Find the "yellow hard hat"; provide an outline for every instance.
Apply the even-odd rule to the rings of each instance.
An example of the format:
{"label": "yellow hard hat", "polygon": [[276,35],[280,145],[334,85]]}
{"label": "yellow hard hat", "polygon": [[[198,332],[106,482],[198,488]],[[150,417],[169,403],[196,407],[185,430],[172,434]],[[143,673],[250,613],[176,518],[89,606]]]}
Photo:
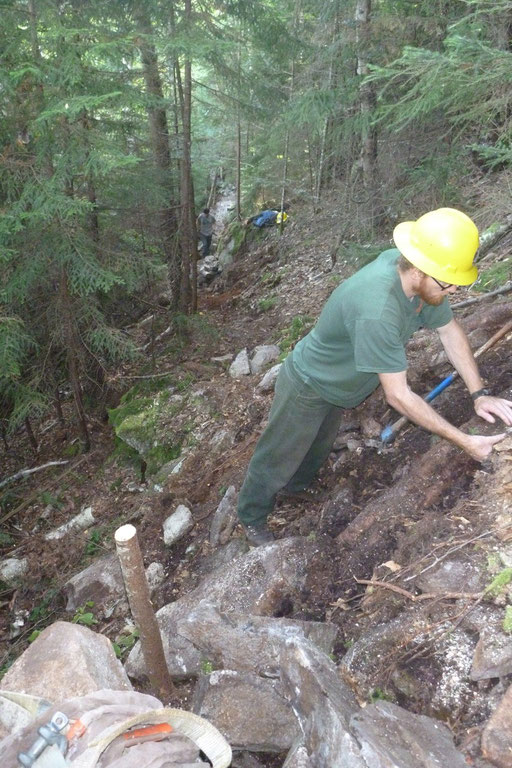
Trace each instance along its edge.
{"label": "yellow hard hat", "polygon": [[441,208],[425,214],[415,221],[399,223],[393,232],[394,242],[404,257],[416,267],[430,276],[442,281],[456,285],[469,285],[476,280],[478,272],[473,260],[479,245],[478,229],[472,220],[461,211],[450,208]]}

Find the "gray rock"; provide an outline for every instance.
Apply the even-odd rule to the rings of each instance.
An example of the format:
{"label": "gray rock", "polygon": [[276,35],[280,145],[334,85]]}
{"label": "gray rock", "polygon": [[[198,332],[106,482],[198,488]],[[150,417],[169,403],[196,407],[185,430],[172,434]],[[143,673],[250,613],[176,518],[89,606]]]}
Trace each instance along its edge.
{"label": "gray rock", "polygon": [[359,755],[359,747],[349,730],[350,719],[359,709],[355,696],[349,688],[341,679],[335,666],[329,658],[307,641],[290,640],[286,645],[281,655],[281,677],[284,695],[290,702],[299,719],[304,739],[304,745],[313,766],[350,766],[354,768],[367,768]]}
{"label": "gray rock", "polygon": [[[33,717],[26,708],[10,698],[11,695],[15,698],[16,694],[9,694],[6,690],[0,693],[0,739],[3,739],[6,735],[18,733],[20,731],[32,721]],[[43,701],[37,710],[43,711],[45,706],[49,706],[49,702]]]}
{"label": "gray rock", "polygon": [[231,765],[231,768],[264,768],[263,764],[250,752],[239,751],[234,753],[233,758]]}
{"label": "gray rock", "polygon": [[149,564],[146,570],[146,577],[148,582],[149,588],[151,593],[159,587],[165,580],[165,571],[164,567],[161,563],[157,562],[153,562]]}
{"label": "gray rock", "polygon": [[53,702],[107,688],[115,690],[131,690],[131,685],[120,662],[116,657],[111,643],[108,638],[85,627],[67,622],[58,621],[46,628],[15,662],[2,679],[2,688],[9,691],[17,691],[35,696],[43,697]]}
{"label": "gray rock", "polygon": [[509,768],[512,764],[512,686],[510,686],[490,719],[486,725],[482,735],[482,751],[484,756],[489,759],[492,763],[500,768]]}
{"label": "gray rock", "polygon": [[183,455],[178,458],[174,459],[160,467],[154,476],[154,482],[161,484],[165,484],[169,477],[179,474],[183,466],[186,456],[187,455]]}
{"label": "gray rock", "polygon": [[429,570],[417,577],[413,583],[424,592],[440,593],[451,592],[479,592],[485,587],[486,583],[481,567],[466,559],[455,559],[445,560],[436,567]]}
{"label": "gray rock", "polygon": [[81,606],[90,601],[94,603],[93,612],[98,615],[111,608],[122,600],[126,609],[126,596],[121,569],[117,555],[113,554],[98,559],[87,568],[75,575],[64,584],[63,591],[67,599],[66,610],[73,613]]}
{"label": "gray rock", "polygon": [[[216,572],[210,577],[205,579],[196,589],[180,600],[188,610],[204,599],[216,606],[222,611],[272,616],[281,609],[283,599],[292,600],[299,595],[305,583],[309,563],[320,550],[318,542],[299,537],[290,537],[250,551],[243,557],[239,557],[225,570]],[[165,611],[168,605],[160,610]]]}
{"label": "gray rock", "polygon": [[253,354],[250,360],[250,370],[253,375],[257,375],[263,372],[268,365],[278,359],[281,353],[280,348],[276,345],[259,345],[254,348]]}
{"label": "gray rock", "polygon": [[29,568],[28,561],[26,558],[16,559],[18,558],[5,558],[0,564],[0,581],[4,582],[8,585],[14,585],[27,573]]}
{"label": "gray rock", "polygon": [[235,749],[248,749],[252,751],[279,752],[290,748],[300,734],[297,720],[290,706],[281,694],[278,682],[264,679],[252,674],[244,674],[229,669],[215,672],[201,678],[194,694],[193,711],[215,725]]}
{"label": "gray rock", "polygon": [[234,486],[230,486],[227,490],[215,513],[214,514],[210,528],[210,543],[214,546],[221,544],[226,544],[238,522],[237,511],[236,507],[238,495]]}
{"label": "gray rock", "polygon": [[248,354],[247,349],[244,349],[239,352],[236,357],[229,369],[229,375],[233,378],[240,378],[241,376],[250,375],[251,371],[250,367]]}
{"label": "gray rock", "polygon": [[203,558],[198,565],[197,572],[202,580],[220,568],[225,569],[237,558],[247,553],[249,549],[248,541],[244,538],[236,538],[232,539],[224,546],[219,547],[212,553]]}
{"label": "gray rock", "polygon": [[485,701],[488,697],[485,692],[475,692],[469,678],[476,643],[475,636],[458,628],[445,634],[437,644],[437,652],[442,660],[440,675],[432,691],[431,704],[433,712],[440,711],[458,712],[462,710],[467,702],[471,700],[475,705],[478,698],[482,698],[485,707]]}
{"label": "gray rock", "polygon": [[213,605],[203,602],[183,619],[177,622],[177,631],[180,636],[189,639],[215,667],[243,671],[254,672],[262,675],[276,677],[279,673],[279,659],[281,651],[285,644],[292,639],[303,640],[307,637],[327,654],[332,651],[337,634],[337,628],[331,624],[293,620],[289,619],[220,613]]}
{"label": "gray rock", "polygon": [[499,624],[490,624],[482,629],[473,657],[473,662],[470,675],[472,680],[480,680],[501,677],[512,673],[512,637],[504,633]]}
{"label": "gray rock", "polygon": [[366,631],[347,652],[340,663],[340,670],[344,678],[356,682],[364,688],[373,687],[372,677],[381,673],[387,659],[409,638],[411,643],[423,633],[429,633],[429,622],[419,610],[410,610],[387,623],[379,624]]}
{"label": "gray rock", "polygon": [[512,546],[502,547],[498,553],[498,554],[503,565],[508,568],[512,567]]}
{"label": "gray rock", "polygon": [[361,753],[367,765],[374,768],[438,768],[445,766],[452,768],[467,768],[467,764],[462,754],[455,749],[451,733],[448,728],[438,721],[424,716],[412,714],[394,704],[384,701],[378,701],[353,716],[351,720],[351,726],[361,746]]}
{"label": "gray rock", "polygon": [[[221,612],[272,616],[281,606],[284,599],[290,599],[299,594],[305,582],[308,565],[318,551],[318,545],[310,540],[299,538],[290,538],[255,549],[233,561],[229,567],[217,570],[195,589],[182,598],[161,608],[156,614],[162,636],[166,658],[171,675],[178,677],[186,677],[197,673],[204,656],[186,638],[177,636],[178,622],[184,619],[203,601],[214,606]],[[144,679],[145,667],[138,642],[130,653],[125,666],[127,673],[135,679]]]}
{"label": "gray rock", "polygon": [[218,257],[219,264],[223,267],[225,267],[233,263],[233,252],[235,245],[235,240],[231,239],[219,254]]}
{"label": "gray rock", "polygon": [[185,505],[180,504],[172,515],[171,515],[163,522],[163,530],[164,542],[166,546],[170,546],[180,539],[190,531],[194,524],[191,511]]}
{"label": "gray rock", "polygon": [[234,441],[233,435],[227,430],[223,429],[215,433],[209,444],[211,451],[218,453],[223,453],[230,449],[233,445]]}
{"label": "gray rock", "polygon": [[[291,639],[303,640],[308,639],[328,654],[332,651],[337,632],[335,625],[318,622],[310,622],[286,619],[222,613],[206,601],[201,602],[187,613],[183,613],[183,608],[179,601],[171,605],[166,617],[166,631],[162,635],[167,663],[172,675],[178,678],[198,675],[206,663],[216,668],[224,668],[256,673],[264,676],[277,677],[279,672],[279,657],[284,644]],[[127,674],[137,679],[144,679],[146,667],[138,644],[131,653],[126,665]]]}
{"label": "gray rock", "polygon": [[[128,605],[121,568],[116,553],[97,559],[87,568],[75,575],[64,584],[63,592],[67,599],[66,611],[73,612],[88,602],[94,602],[92,610],[95,615],[111,616],[114,610],[125,613],[128,609]],[[146,570],[146,575],[151,593],[161,584],[165,577],[163,566],[156,562],[150,564]]]}
{"label": "gray rock", "polygon": [[264,393],[270,392],[274,389],[276,380],[282,365],[282,363],[277,363],[279,364],[275,365],[267,371],[259,383],[256,388],[259,392]]}
{"label": "gray rock", "polygon": [[355,443],[359,446],[361,444],[360,433],[351,432],[347,432],[339,432],[336,438],[332,447],[332,450],[336,451],[340,451],[347,447],[349,443]]}
{"label": "gray rock", "polygon": [[303,737],[301,737],[292,746],[286,758],[282,768],[313,768],[307,749],[303,742]]}

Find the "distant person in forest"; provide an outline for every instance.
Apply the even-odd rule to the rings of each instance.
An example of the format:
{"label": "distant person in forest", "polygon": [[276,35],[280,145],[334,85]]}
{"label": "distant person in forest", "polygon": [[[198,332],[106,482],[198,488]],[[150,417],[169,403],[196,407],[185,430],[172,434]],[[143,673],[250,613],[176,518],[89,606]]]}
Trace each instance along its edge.
{"label": "distant person in forest", "polygon": [[209,253],[212,240],[214,224],[216,220],[214,216],[210,214],[210,208],[204,208],[197,218],[198,233],[202,244],[201,258],[205,258]]}
{"label": "distant person in forest", "polygon": [[239,495],[238,514],[249,542],[253,547],[271,542],[274,537],[266,525],[278,492],[284,490],[289,493],[304,492],[330,453],[338,430],[342,410],[359,406],[380,384],[390,406],[412,421],[461,448],[477,461],[484,461],[506,433],[488,436],[465,433],[440,416],[424,399],[412,392],[408,385],[405,346],[412,334],[421,327],[436,329],[448,357],[462,378],[474,403],[475,412],[487,422],[495,423],[497,416],[505,425],[512,426],[512,401],[493,396],[484,386],[465,333],[453,316],[447,295],[477,280],[477,269],[472,263],[479,244],[478,230],[470,218],[458,210],[443,208],[425,214],[416,221],[402,222],[392,232],[396,247],[387,250],[336,288],[325,305],[314,328],[296,345],[280,368],[267,426],[257,444]]}
{"label": "distant person in forest", "polygon": [[286,212],[286,205],[282,211],[277,209],[266,209],[261,211],[256,215],[247,220],[247,224],[251,223],[258,228],[268,227],[281,224],[281,222],[286,222],[288,215]]}

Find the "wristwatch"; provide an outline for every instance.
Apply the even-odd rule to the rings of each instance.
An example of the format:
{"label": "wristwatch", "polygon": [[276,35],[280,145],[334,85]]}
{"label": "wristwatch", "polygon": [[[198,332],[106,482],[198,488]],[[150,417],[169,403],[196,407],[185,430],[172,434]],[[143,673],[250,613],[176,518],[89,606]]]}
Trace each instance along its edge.
{"label": "wristwatch", "polygon": [[470,394],[473,401],[476,401],[479,397],[483,396],[487,396],[491,395],[491,391],[487,388],[482,388]]}

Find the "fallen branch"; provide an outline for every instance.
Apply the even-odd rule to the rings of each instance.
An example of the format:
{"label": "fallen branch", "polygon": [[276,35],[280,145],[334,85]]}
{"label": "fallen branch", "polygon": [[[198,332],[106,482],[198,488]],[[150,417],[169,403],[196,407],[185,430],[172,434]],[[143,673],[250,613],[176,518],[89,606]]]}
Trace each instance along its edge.
{"label": "fallen branch", "polygon": [[170,371],[158,372],[153,374],[141,375],[124,375],[120,374],[114,377],[113,380],[123,379],[124,380],[132,380],[149,379],[169,376],[176,375],[176,370]]}
{"label": "fallen branch", "polygon": [[[417,578],[424,573],[437,565],[455,552],[472,543],[482,538],[493,535],[495,533],[505,528],[510,528],[510,523],[492,529],[469,539],[465,539],[462,543],[452,547],[440,557],[436,557],[434,561],[417,573],[407,577],[404,581],[409,581]],[[430,556],[431,554],[424,556],[423,560]]]}
{"label": "fallen branch", "polygon": [[68,464],[69,462],[67,459],[62,461],[57,461],[49,462],[41,466],[29,469],[25,469],[21,470],[13,475],[0,482],[0,489],[8,484],[45,469],[51,466],[58,466]]}
{"label": "fallen branch", "polygon": [[508,215],[506,222],[498,227],[494,232],[487,234],[484,233],[481,238],[481,244],[476,256],[475,261],[476,263],[482,261],[492,248],[504,237],[510,232],[512,231],[512,217]]}
{"label": "fallen branch", "polygon": [[408,591],[395,585],[377,580],[373,580],[359,579],[354,576],[356,583],[387,589],[403,596],[414,602],[429,599],[470,599],[481,600],[484,594],[483,592],[475,593],[454,592],[434,593],[423,593],[419,595],[414,595]]}
{"label": "fallen branch", "polygon": [[472,305],[476,303],[479,303],[487,299],[495,296],[504,294],[508,293],[512,291],[512,282],[508,281],[508,282],[499,288],[489,292],[481,294],[480,296],[471,298],[451,305],[452,310]]}
{"label": "fallen branch", "polygon": [[47,491],[60,481],[84,462],[89,461],[92,457],[96,455],[97,451],[94,451],[82,457],[61,473],[58,477],[54,478],[43,486],[38,488],[37,491],[7,513],[0,519],[0,525],[2,524],[13,516],[17,514],[34,502],[42,492]]}

